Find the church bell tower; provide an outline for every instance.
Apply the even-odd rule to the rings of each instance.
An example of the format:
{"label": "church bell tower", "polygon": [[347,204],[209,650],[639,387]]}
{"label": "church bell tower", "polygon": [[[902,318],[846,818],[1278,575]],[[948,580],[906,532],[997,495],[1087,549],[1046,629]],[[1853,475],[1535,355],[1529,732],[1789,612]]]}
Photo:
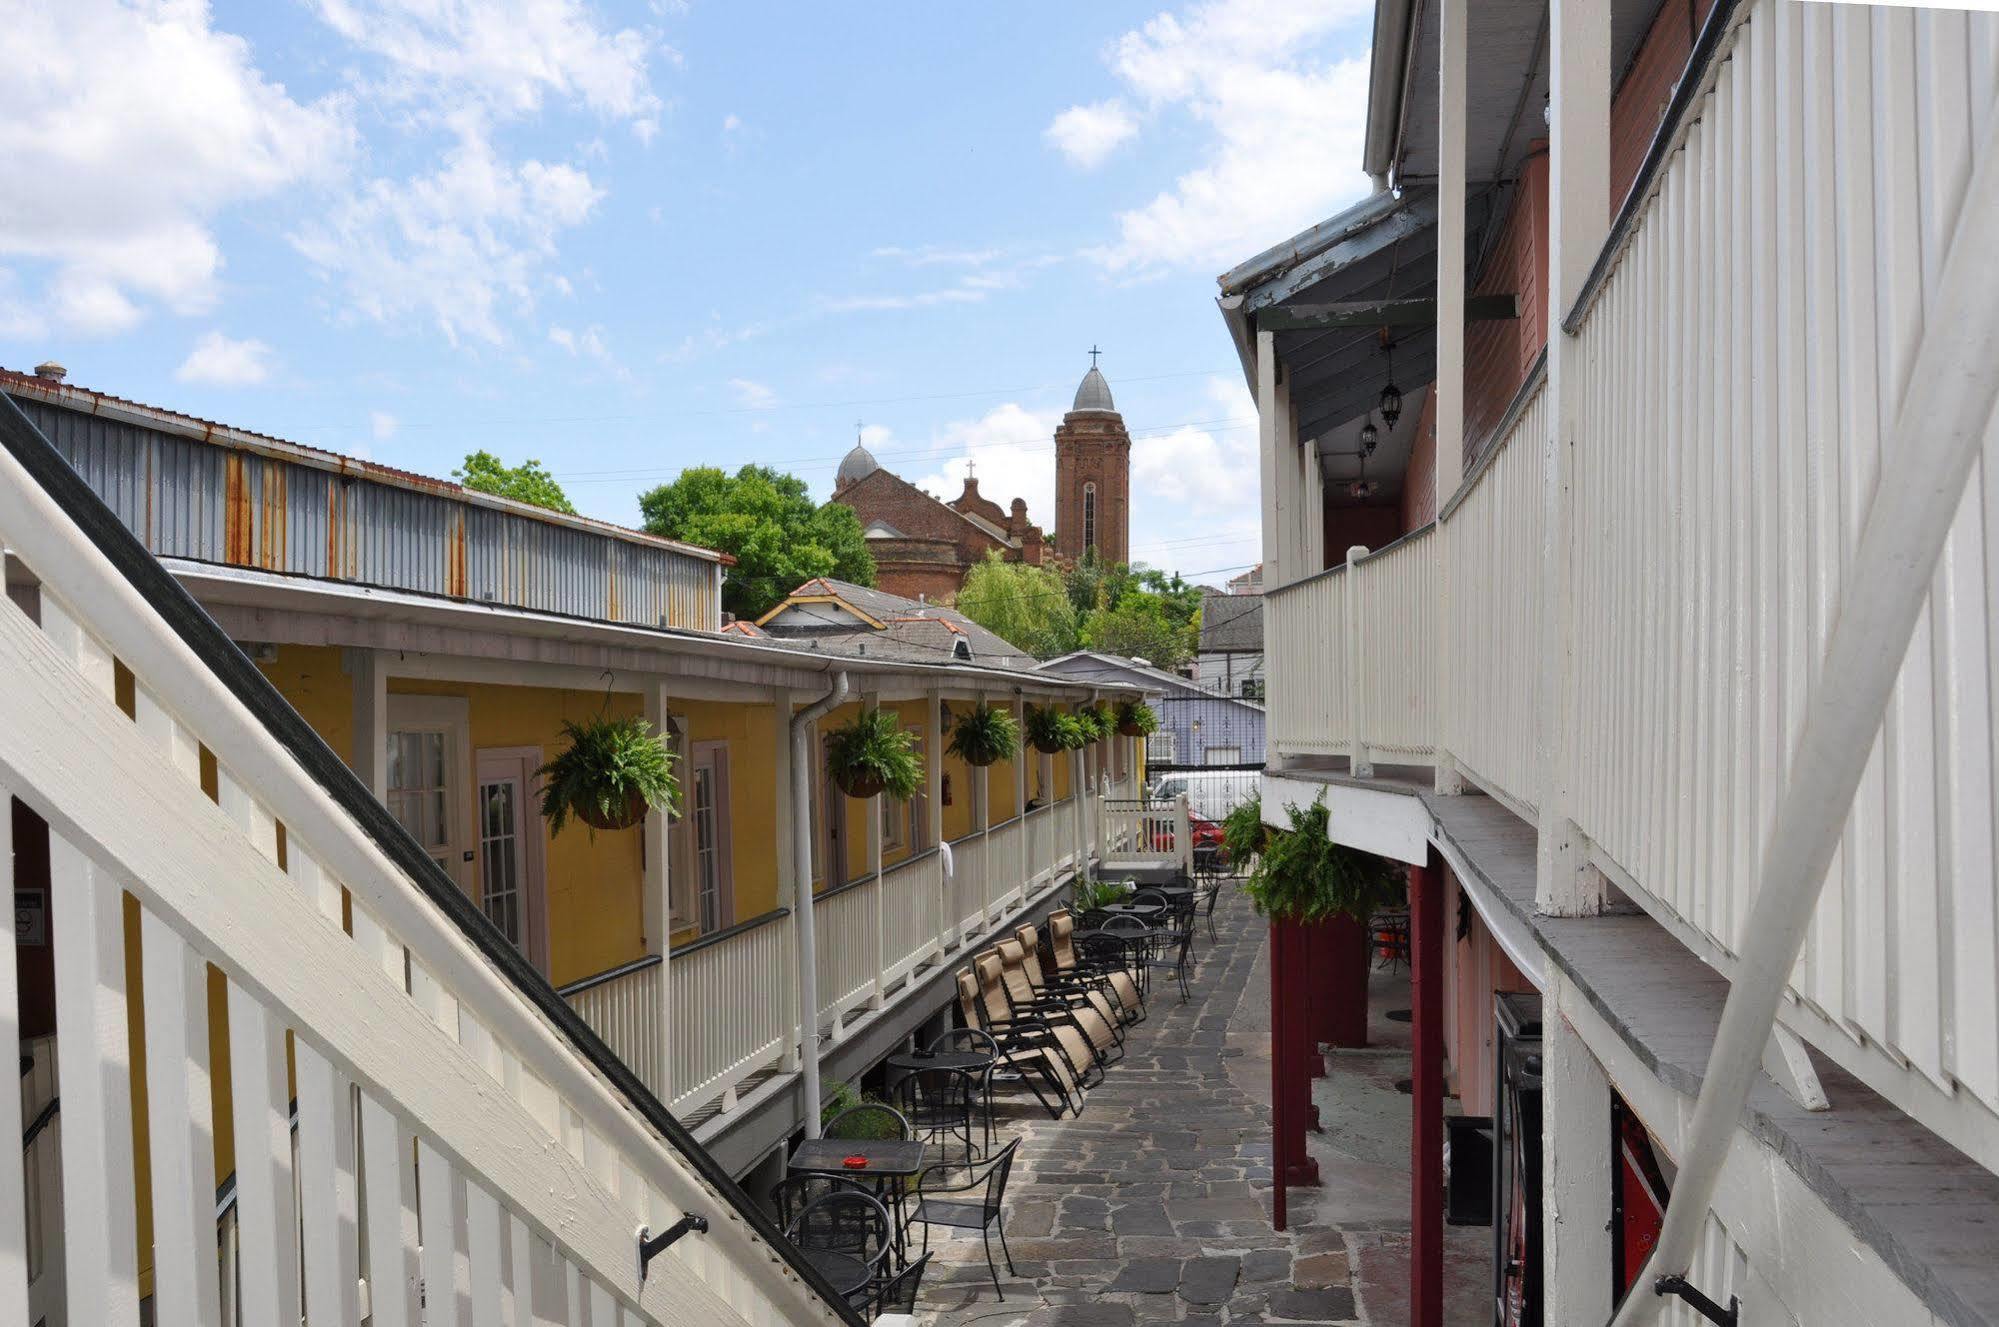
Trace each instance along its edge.
{"label": "church bell tower", "polygon": [[1055,431],[1056,469],[1056,555],[1064,563],[1079,563],[1090,549],[1106,564],[1128,562],[1130,439],[1106,381],[1095,363],[1100,351],[1091,350],[1092,365],[1078,387],[1072,407]]}

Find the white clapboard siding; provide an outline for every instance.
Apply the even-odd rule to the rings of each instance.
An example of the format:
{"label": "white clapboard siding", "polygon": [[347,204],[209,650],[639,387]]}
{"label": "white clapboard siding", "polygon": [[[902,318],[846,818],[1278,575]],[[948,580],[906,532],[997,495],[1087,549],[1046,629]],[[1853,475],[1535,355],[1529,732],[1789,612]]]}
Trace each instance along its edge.
{"label": "white clapboard siding", "polygon": [[1345,634],[1347,578],[1344,565],[1266,592],[1264,607],[1269,739],[1280,756],[1301,757],[1333,755],[1349,751],[1347,651]]}

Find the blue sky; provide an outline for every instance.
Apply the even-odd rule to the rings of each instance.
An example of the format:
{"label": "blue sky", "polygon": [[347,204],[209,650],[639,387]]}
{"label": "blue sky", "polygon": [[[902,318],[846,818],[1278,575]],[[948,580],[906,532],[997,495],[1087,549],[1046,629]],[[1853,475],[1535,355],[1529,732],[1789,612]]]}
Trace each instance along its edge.
{"label": "blue sky", "polygon": [[1227,0],[1188,4],[619,4],[556,0],[272,0],[262,3],[0,0],[0,15],[30,67],[1,87],[0,365],[62,360],[75,383],[441,476],[474,447],[545,461],[586,513],[636,523],[636,494],[691,464],[771,463],[801,474],[823,495],[858,423],[890,469],[952,495],[969,460],[989,497],[1026,496],[1034,519],[1053,525],[1051,432],[1095,346],[1134,439],[1134,557],[1215,580],[1256,558],[1255,429],[1241,374],[1212,302],[1219,271],[1357,198],[1370,4]]}

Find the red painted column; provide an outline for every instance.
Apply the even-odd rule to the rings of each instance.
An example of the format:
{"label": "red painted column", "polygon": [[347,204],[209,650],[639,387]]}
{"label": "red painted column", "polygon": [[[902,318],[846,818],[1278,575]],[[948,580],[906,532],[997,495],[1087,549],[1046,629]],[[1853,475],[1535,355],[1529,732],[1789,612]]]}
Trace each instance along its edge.
{"label": "red painted column", "polygon": [[1410,1258],[1410,1327],[1442,1327],[1443,1148],[1443,965],[1445,961],[1442,866],[1433,848],[1425,865],[1408,868],[1413,1039],[1412,1062],[1412,1228]]}
{"label": "red painted column", "polygon": [[1367,1047],[1368,985],[1371,963],[1367,921],[1343,913],[1320,923],[1321,952],[1314,957],[1325,978],[1325,1013],[1318,1039],[1336,1048],[1354,1049]]}
{"label": "red painted column", "polygon": [[1287,1229],[1286,1154],[1287,1116],[1285,1010],[1283,982],[1283,947],[1278,923],[1272,921],[1269,927],[1270,964],[1271,1106],[1272,1128],[1273,1228],[1281,1232]]}
{"label": "red painted column", "polygon": [[1273,1174],[1277,1188],[1275,1212],[1281,1230],[1284,1213],[1282,1188],[1287,1185],[1318,1185],[1318,1169],[1306,1146],[1306,1132],[1312,1125],[1311,1076],[1307,1052],[1316,1052],[1316,1034],[1312,1025],[1309,980],[1311,956],[1304,929],[1293,923],[1277,922],[1271,928]]}

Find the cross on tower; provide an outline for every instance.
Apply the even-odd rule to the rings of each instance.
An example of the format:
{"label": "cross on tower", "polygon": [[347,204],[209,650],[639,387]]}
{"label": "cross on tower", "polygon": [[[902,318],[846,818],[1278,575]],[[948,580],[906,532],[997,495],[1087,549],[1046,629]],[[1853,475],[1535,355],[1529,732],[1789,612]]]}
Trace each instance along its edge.
{"label": "cross on tower", "polygon": [[1097,366],[1097,359],[1101,352],[1094,344],[1089,353],[1092,358],[1092,367],[1094,370]]}

